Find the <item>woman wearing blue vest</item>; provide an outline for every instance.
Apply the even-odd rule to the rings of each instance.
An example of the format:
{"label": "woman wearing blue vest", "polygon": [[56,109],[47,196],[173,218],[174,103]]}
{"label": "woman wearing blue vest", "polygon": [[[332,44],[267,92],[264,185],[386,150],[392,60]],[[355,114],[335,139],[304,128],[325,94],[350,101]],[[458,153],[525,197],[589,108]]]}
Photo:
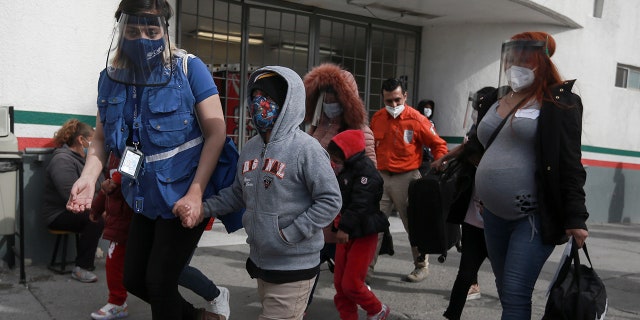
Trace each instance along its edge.
{"label": "woman wearing blue vest", "polygon": [[98,110],[95,135],[82,174],[73,186],[67,207],[75,213],[90,209],[96,179],[100,174],[108,153],[112,152],[122,159],[119,169],[122,175],[122,192],[127,202],[135,212],[131,222],[125,261],[124,283],[127,290],[150,304],[153,319],[225,319],[206,311],[196,309],[181,296],[177,288],[178,278],[195,248],[206,225],[206,221],[193,228],[185,228],[172,213],[173,206],[188,206],[199,209],[203,199],[215,194],[214,182],[211,178],[225,141],[226,131],[223,113],[217,89],[204,63],[199,58],[191,58],[183,51],[171,46],[168,34],[168,20],[173,14],[171,7],[165,0],[122,0],[115,14],[117,22],[108,56],[107,68],[101,72],[98,87]]}

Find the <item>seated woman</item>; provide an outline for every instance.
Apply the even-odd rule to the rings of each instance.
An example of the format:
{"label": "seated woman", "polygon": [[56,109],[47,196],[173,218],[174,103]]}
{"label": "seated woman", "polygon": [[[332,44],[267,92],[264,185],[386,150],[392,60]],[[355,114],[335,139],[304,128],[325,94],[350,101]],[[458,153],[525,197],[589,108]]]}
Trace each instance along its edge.
{"label": "seated woman", "polygon": [[90,271],[94,269],[95,252],[102,233],[104,224],[101,218],[96,222],[89,221],[89,211],[76,214],[66,210],[66,204],[70,194],[70,190],[84,168],[86,153],[94,134],[94,128],[76,119],[69,119],[54,135],[54,142],[57,147],[53,152],[53,156],[46,169],[45,188],[43,199],[43,211],[45,222],[50,229],[70,231],[81,234],[75,261],[75,266],[71,274],[72,278],[82,282],[93,282],[97,281],[96,275]]}

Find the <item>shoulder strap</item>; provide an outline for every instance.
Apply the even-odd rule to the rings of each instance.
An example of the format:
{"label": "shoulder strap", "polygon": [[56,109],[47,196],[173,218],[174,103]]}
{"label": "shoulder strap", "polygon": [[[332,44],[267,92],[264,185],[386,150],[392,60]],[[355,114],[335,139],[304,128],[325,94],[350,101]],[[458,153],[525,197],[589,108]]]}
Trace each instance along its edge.
{"label": "shoulder strap", "polygon": [[[188,63],[189,59],[194,58],[195,58],[195,55],[191,54],[185,54],[182,59],[182,70],[185,76],[188,76]],[[196,105],[192,106],[193,113],[200,127],[202,133],[202,128],[198,117],[197,110],[196,111],[195,106]]]}
{"label": "shoulder strap", "polygon": [[182,65],[182,69],[185,76],[188,75],[188,62],[190,58],[195,58],[195,55],[191,54],[187,54],[183,56]]}
{"label": "shoulder strap", "polygon": [[505,117],[494,131],[488,141],[485,147],[484,146],[485,151],[487,150],[497,136],[500,131],[507,121],[516,110],[520,108],[520,107],[524,102],[526,98],[526,97],[521,100],[518,103]]}

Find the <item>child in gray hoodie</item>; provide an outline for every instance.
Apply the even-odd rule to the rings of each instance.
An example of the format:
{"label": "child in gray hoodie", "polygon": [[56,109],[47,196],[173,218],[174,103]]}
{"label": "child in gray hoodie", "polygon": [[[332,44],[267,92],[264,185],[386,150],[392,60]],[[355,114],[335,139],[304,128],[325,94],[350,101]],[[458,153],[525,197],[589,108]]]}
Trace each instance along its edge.
{"label": "child in gray hoodie", "polygon": [[202,210],[194,210],[188,207],[177,207],[174,213],[179,216],[186,227],[193,226],[207,217],[215,217],[246,208],[243,218],[243,225],[248,236],[246,241],[250,246],[250,253],[245,266],[250,276],[257,279],[258,293],[263,307],[259,319],[302,319],[311,288],[319,271],[320,251],[324,244],[322,228],[331,223],[341,209],[342,201],[339,186],[327,153],[318,141],[300,129],[305,113],[305,93],[302,79],[293,70],[283,67],[271,66],[262,68],[252,73],[248,84],[249,114],[258,133],[246,143],[241,151],[235,180],[232,186],[222,190],[216,195],[204,201]]}

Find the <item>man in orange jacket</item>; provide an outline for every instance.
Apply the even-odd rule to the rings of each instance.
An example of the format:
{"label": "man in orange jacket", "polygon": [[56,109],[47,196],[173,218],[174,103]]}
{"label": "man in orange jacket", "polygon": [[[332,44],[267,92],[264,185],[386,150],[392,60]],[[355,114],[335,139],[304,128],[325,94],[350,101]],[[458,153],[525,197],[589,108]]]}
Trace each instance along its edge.
{"label": "man in orange jacket", "polygon": [[[425,117],[413,108],[406,105],[407,93],[404,85],[399,79],[387,79],[382,84],[382,94],[385,108],[376,112],[372,118],[370,126],[374,134],[377,162],[377,167],[384,179],[384,193],[379,207],[388,217],[393,207],[397,210],[407,233],[409,232],[407,216],[408,196],[408,187],[410,182],[421,177],[418,169],[422,161],[423,146],[430,147],[435,160],[445,155],[448,151],[446,142],[436,133],[433,124]],[[418,282],[424,280],[428,274],[428,256],[421,257],[416,247],[412,247],[412,252],[414,263],[414,269],[405,279],[411,282]],[[372,267],[376,264],[374,259]]]}

